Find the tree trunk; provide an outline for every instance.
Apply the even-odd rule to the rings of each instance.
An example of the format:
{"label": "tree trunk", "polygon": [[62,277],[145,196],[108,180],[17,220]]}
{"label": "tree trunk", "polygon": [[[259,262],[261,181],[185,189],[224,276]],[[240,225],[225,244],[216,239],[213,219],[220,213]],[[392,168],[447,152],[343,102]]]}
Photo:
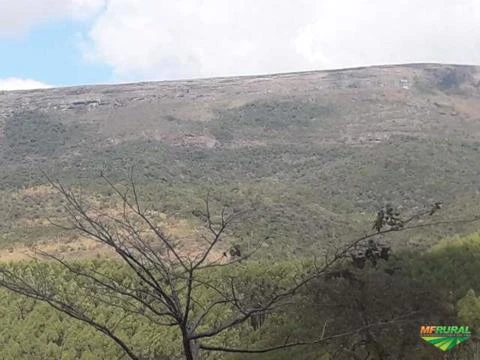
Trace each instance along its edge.
{"label": "tree trunk", "polygon": [[183,345],[185,360],[195,360],[196,356],[196,355],[192,346],[192,342],[187,338],[189,337],[184,336],[183,339]]}

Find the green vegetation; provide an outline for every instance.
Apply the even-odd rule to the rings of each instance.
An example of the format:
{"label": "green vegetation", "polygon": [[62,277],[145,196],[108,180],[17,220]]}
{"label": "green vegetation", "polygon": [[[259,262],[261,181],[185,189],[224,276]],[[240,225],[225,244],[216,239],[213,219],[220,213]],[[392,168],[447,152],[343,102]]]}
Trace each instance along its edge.
{"label": "green vegetation", "polygon": [[301,134],[307,131],[313,131],[321,129],[326,129],[331,126],[334,119],[334,107],[315,102],[291,101],[273,102],[253,102],[237,108],[220,112],[219,117],[207,125],[208,131],[214,135],[217,140],[224,144],[228,144],[238,139],[247,138],[253,139],[272,138],[276,136],[278,141],[279,131],[284,131],[295,132]]}
{"label": "green vegetation", "polygon": [[53,117],[45,113],[33,111],[26,111],[7,118],[4,128],[5,139],[6,139],[7,154],[11,156],[13,161],[18,161],[29,156],[51,156],[58,152],[60,148],[72,140],[75,135],[80,136],[74,129],[71,129]]}
{"label": "green vegetation", "polygon": [[[424,140],[400,137],[391,137],[390,142],[372,147],[350,148],[342,146],[318,146],[308,143],[248,148],[179,148],[157,141],[129,142],[100,149],[84,149],[80,156],[47,159],[42,163],[7,165],[1,175],[0,212],[3,220],[0,230],[5,229],[1,237],[5,239],[0,245],[7,246],[14,240],[9,229],[24,227],[21,219],[42,218],[55,215],[60,203],[39,201],[21,195],[22,189],[43,184],[42,170],[68,183],[82,185],[92,194],[97,194],[108,203],[108,192],[97,178],[101,171],[115,181],[121,181],[131,165],[135,164],[140,192],[146,197],[157,201],[154,206],[169,214],[181,212],[184,217],[195,208],[189,204],[199,204],[209,189],[229,201],[250,201],[256,204],[259,222],[270,224],[280,242],[310,251],[317,246],[319,239],[340,238],[353,234],[383,203],[390,202],[408,208],[425,206],[435,200],[441,200],[450,206],[450,216],[459,217],[478,210],[477,180],[480,175],[480,158],[477,145],[459,141]],[[463,229],[439,228],[438,233],[429,235],[434,241]]]}
{"label": "green vegetation", "polygon": [[[186,243],[186,249],[195,249],[201,231],[203,202],[208,193],[215,206],[248,207],[251,215],[227,233],[225,245],[235,243],[249,250],[253,243],[268,236],[256,258],[241,262],[241,272],[235,275],[246,291],[270,286],[265,279],[282,279],[299,273],[311,255],[321,259],[349,240],[371,230],[376,211],[387,202],[403,210],[422,210],[441,200],[446,209],[435,216],[438,226],[391,234],[380,240],[392,246],[394,257],[361,270],[349,264],[334,277],[313,282],[299,293],[295,301],[255,330],[245,323],[215,340],[219,345],[269,347],[285,342],[285,338],[311,340],[324,332],[331,335],[414,312],[408,320],[319,344],[264,354],[210,354],[208,358],[230,360],[335,359],[445,359],[417,337],[420,323],[467,323],[474,331],[473,339],[452,352],[449,359],[477,360],[480,319],[480,238],[477,223],[446,223],[452,219],[468,219],[480,213],[478,180],[480,176],[480,128],[477,119],[480,94],[476,67],[410,65],[388,70],[375,68],[311,74],[267,78],[262,81],[235,79],[227,83],[215,80],[188,83],[191,88],[179,98],[176,84],[84,89],[80,92],[56,90],[1,97],[0,127],[0,260],[14,260],[9,266],[25,276],[41,270],[48,280],[64,290],[75,289],[79,300],[87,293],[79,281],[54,264],[23,261],[26,250],[35,245],[120,281],[133,280],[129,270],[102,251],[50,223],[65,220],[64,200],[52,191],[44,173],[75,189],[83,199],[108,214],[121,214],[122,202],[114,199],[112,189],[99,179],[100,172],[121,188],[129,168],[134,165],[139,198],[158,222]],[[98,332],[53,310],[42,302],[25,299],[1,289],[0,294],[0,316],[5,322],[0,332],[0,359],[114,359],[123,356],[117,345]],[[182,352],[178,332],[173,328],[157,327],[140,316],[129,316],[104,303],[85,301],[85,307],[92,316],[110,325],[115,324],[118,334],[146,359],[172,360]],[[230,273],[213,271],[210,280],[222,283]],[[216,311],[205,325],[212,326],[227,314]],[[200,294],[200,306],[211,300],[212,294],[204,289]],[[99,106],[87,106],[92,100]]]}
{"label": "green vegetation", "polygon": [[[420,325],[426,323],[460,323],[468,325],[475,331],[475,337],[449,354],[465,360],[473,359],[478,340],[476,329],[480,323],[479,300],[475,293],[480,291],[480,284],[477,279],[478,265],[469,263],[472,258],[480,258],[480,235],[476,234],[467,237],[448,240],[424,254],[398,253],[395,259],[380,263],[377,268],[369,267],[363,270],[349,269],[365,285],[362,289],[342,276],[326,281],[319,281],[305,289],[295,305],[286,309],[281,316],[267,319],[264,326],[254,332],[249,326],[241,327],[224,338],[231,345],[263,346],[274,344],[288,334],[293,338],[316,338],[322,331],[327,319],[327,334],[349,330],[361,325],[362,318],[355,301],[363,301],[370,321],[374,322],[415,311],[414,320],[391,325],[385,328],[373,330],[373,334],[387,356],[394,357],[402,355],[412,359],[443,359],[443,354],[424,344],[417,334]],[[0,333],[0,357],[7,359],[51,358],[80,359],[115,358],[121,355],[117,347],[96,331],[53,310],[45,304],[21,298],[2,290],[0,312],[4,324]],[[102,321],[114,323],[119,322],[118,331],[135,348],[145,350],[145,359],[167,359],[181,351],[175,346],[178,334],[172,329],[152,328],[150,323],[140,317],[131,317],[122,322],[122,312],[100,303],[88,306]],[[208,359],[256,359],[261,360],[297,358],[302,359],[351,359],[350,349],[362,339],[362,333],[322,344],[268,354],[248,355],[211,355]],[[244,265],[243,282],[252,286],[261,281],[256,274],[267,272],[282,274],[293,270],[298,262],[278,263],[274,269],[267,263],[249,263]],[[105,260],[96,260],[84,264],[120,279],[128,276],[129,272],[117,263]],[[54,277],[67,288],[72,280],[59,266],[51,264],[44,273]],[[14,265],[18,271],[26,271],[34,265],[27,262]],[[216,273],[213,277],[226,278],[226,274]],[[359,357],[367,348],[357,348]],[[456,271],[461,263],[470,265]],[[78,297],[82,296],[82,289],[78,287]],[[339,351],[342,345],[346,350]],[[223,314],[214,314],[214,318]]]}

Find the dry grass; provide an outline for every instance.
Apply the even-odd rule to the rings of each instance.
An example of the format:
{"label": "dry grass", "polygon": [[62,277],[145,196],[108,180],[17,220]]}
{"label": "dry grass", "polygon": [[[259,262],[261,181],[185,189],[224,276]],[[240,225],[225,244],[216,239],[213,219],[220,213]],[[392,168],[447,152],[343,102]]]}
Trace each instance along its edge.
{"label": "dry grass", "polygon": [[38,250],[59,256],[67,259],[90,258],[98,256],[107,257],[111,257],[115,256],[114,252],[109,248],[90,239],[86,238],[79,238],[72,242],[65,243],[67,242],[60,240],[58,240],[36,245],[35,247],[29,246],[17,246],[6,249],[0,249],[0,261],[5,262],[27,260],[40,257],[35,250]]}
{"label": "dry grass", "polygon": [[55,192],[55,191],[52,186],[48,185],[36,185],[38,186],[34,186],[26,188],[20,191],[19,193],[21,197],[34,197],[41,198],[46,197],[50,195]]}
{"label": "dry grass", "polygon": [[[20,261],[37,257],[36,249],[69,259],[98,257],[98,256],[110,258],[116,256],[115,252],[109,247],[89,238],[73,233],[66,233],[62,235],[57,235],[54,239],[44,238],[33,246],[23,245],[17,245],[6,248],[0,248],[0,261]],[[207,238],[209,234],[192,221],[167,215],[161,212],[149,212],[149,218],[161,228],[167,237],[179,243],[179,250],[184,256],[195,257],[201,253],[205,244],[202,235]],[[122,218],[123,214],[123,207],[107,208],[103,207],[100,211],[90,211],[90,216],[95,217],[99,216],[105,219]],[[17,223],[26,226],[43,225],[47,226],[52,224],[46,219],[42,218],[34,220],[22,219]],[[26,189],[23,194],[36,195],[50,193],[46,186]],[[145,224],[137,226],[144,234],[146,239],[155,239]],[[102,203],[96,198],[92,196],[88,202],[100,208]],[[218,258],[223,251],[219,250],[212,252],[211,258]],[[62,218],[51,220],[56,223],[62,223]],[[132,216],[131,211],[126,214]]]}

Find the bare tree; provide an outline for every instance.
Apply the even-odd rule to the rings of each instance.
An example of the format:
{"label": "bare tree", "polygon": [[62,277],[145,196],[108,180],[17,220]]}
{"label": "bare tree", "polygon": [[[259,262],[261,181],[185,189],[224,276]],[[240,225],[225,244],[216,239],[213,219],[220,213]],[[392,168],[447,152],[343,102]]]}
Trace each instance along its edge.
{"label": "bare tree", "polygon": [[[222,281],[215,281],[208,275],[220,268],[225,271],[239,267],[261,247],[261,240],[254,248],[242,254],[241,247],[235,244],[226,247],[223,240],[230,226],[245,215],[246,210],[223,207],[217,215],[213,214],[211,202],[207,196],[203,217],[209,237],[202,236],[203,245],[194,253],[184,250],[182,243],[166,235],[157,222],[142,206],[132,174],[126,191],[102,176],[122,202],[122,211],[116,216],[90,208],[72,191],[64,187],[59,181],[49,181],[64,199],[67,223],[57,225],[66,230],[79,232],[112,250],[129,270],[132,279],[120,279],[79,262],[68,261],[56,255],[38,251],[43,256],[58,264],[84,292],[62,288],[58,281],[43,273],[41,266],[31,267],[27,270],[17,271],[5,265],[0,266],[0,286],[21,295],[48,303],[51,307],[87,324],[104,334],[116,343],[130,359],[138,360],[142,358],[128,342],[116,333],[118,323],[98,320],[88,309],[88,303],[98,302],[120,309],[125,316],[121,321],[130,316],[140,316],[160,327],[173,327],[178,330],[184,359],[191,360],[199,358],[201,351],[237,353],[263,353],[298,346],[316,344],[356,333],[369,328],[384,326],[405,320],[410,314],[380,322],[365,324],[359,328],[340,333],[331,333],[325,324],[324,330],[317,339],[292,341],[286,340],[278,345],[262,348],[241,348],[220,345],[211,341],[235,327],[251,324],[254,328],[260,326],[266,314],[281,311],[305,285],[318,278],[332,275],[333,268],[339,263],[353,259],[358,261],[358,248],[378,236],[394,231],[404,231],[445,222],[421,222],[423,217],[433,214],[431,208],[402,220],[396,214],[394,218],[389,210],[379,215],[375,221],[374,230],[336,249],[320,261],[313,259],[307,269],[297,274],[291,274],[290,281],[270,279],[270,285],[260,293],[246,294],[234,276]],[[367,260],[375,259],[375,253],[367,251]],[[473,222],[480,218],[467,220],[455,220],[450,222]],[[200,295],[206,293],[211,294],[206,302]],[[223,314],[220,318],[214,314]]]}

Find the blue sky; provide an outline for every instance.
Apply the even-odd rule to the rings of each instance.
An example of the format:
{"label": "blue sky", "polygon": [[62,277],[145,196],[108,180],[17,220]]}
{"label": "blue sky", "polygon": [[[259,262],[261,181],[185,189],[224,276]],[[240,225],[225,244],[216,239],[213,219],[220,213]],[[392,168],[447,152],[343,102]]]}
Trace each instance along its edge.
{"label": "blue sky", "polygon": [[7,90],[70,85],[184,79],[330,69],[370,65],[427,62],[467,64],[480,64],[480,0],[474,0],[322,0],[244,0],[240,1],[208,0],[0,0],[0,90]]}
{"label": "blue sky", "polygon": [[4,54],[0,59],[0,78],[21,78],[34,79],[47,84],[64,85],[112,82],[112,69],[106,64],[89,62],[83,57],[77,35],[87,30],[85,24],[69,21],[55,21],[33,27],[26,35],[16,38],[0,40],[0,54]]}

